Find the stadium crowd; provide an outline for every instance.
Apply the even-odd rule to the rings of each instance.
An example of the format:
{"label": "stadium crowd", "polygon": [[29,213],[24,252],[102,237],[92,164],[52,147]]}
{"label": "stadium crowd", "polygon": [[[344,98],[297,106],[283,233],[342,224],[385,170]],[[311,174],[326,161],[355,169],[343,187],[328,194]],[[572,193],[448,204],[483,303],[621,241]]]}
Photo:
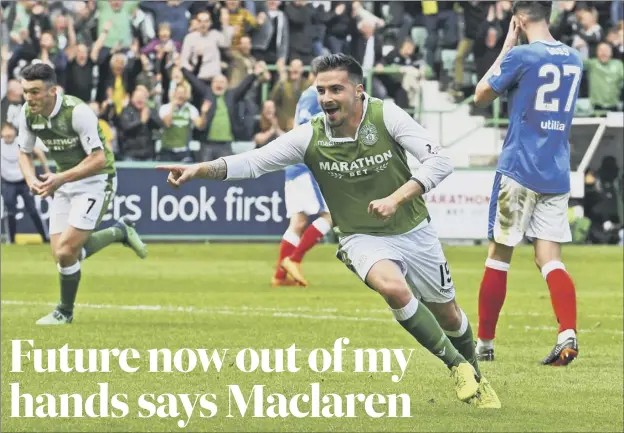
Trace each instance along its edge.
{"label": "stadium crowd", "polygon": [[[327,53],[347,52],[356,58],[371,75],[367,88],[378,98],[391,98],[406,110],[415,106],[418,83],[423,79],[438,80],[441,89],[458,102],[472,95],[475,83],[484,75],[500,52],[511,18],[511,1],[305,1],[130,0],[46,1],[1,1],[2,73],[1,123],[15,123],[23,101],[19,72],[33,61],[53,64],[63,91],[87,101],[97,114],[107,142],[119,161],[167,160],[187,162],[209,160],[236,152],[232,144],[243,141],[259,147],[293,128],[296,104],[302,92],[310,85],[307,67],[315,56]],[[598,112],[622,110],[622,90],[624,86],[624,17],[621,0],[611,1],[561,1],[554,4],[551,26],[552,35],[582,52],[586,69],[579,94]],[[596,182],[596,192],[606,182]]]}
{"label": "stadium crowd", "polygon": [[[54,66],[64,91],[89,102],[100,118],[108,143],[119,160],[204,160],[232,153],[232,141],[253,141],[258,147],[292,128],[296,103],[308,85],[306,67],[316,55],[346,51],[360,61],[365,70],[376,72],[369,87],[375,97],[392,98],[404,109],[414,106],[413,83],[424,77],[440,81],[441,88],[458,100],[471,96],[474,80],[464,78],[474,73],[480,79],[497,56],[510,22],[511,1],[416,2],[304,1],[226,1],[204,0],[133,1],[129,0],[49,1],[2,1],[3,79],[10,79],[2,85],[2,123],[13,122],[23,101],[18,79],[22,68],[32,62],[46,62]],[[557,2],[551,24],[554,35],[582,52],[587,64],[581,97],[586,96],[597,110],[620,110],[624,74],[621,61],[624,55],[622,1],[564,1]],[[441,54],[446,49],[456,58],[447,68]],[[391,73],[382,72],[386,66],[400,66]],[[271,89],[263,95],[263,82]]]}

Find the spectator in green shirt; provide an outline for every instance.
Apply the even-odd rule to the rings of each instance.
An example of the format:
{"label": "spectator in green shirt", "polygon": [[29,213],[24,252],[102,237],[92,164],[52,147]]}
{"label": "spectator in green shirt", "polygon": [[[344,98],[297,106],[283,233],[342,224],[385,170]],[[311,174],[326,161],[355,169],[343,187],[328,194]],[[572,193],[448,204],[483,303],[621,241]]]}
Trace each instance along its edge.
{"label": "spectator in green shirt", "polygon": [[190,89],[186,87],[183,83],[179,83],[171,93],[171,102],[160,107],[159,114],[164,126],[161,138],[161,149],[157,158],[162,161],[171,161],[192,162],[193,160],[189,151],[189,142],[193,128],[203,129],[206,125],[207,118],[206,116],[211,106],[211,101],[204,101],[201,110],[201,114],[194,106],[189,103],[190,95]]}
{"label": "spectator in green shirt", "polygon": [[130,49],[133,41],[132,28],[132,17],[140,1],[132,0],[98,0],[97,4],[99,13],[98,26],[98,33],[102,33],[104,29],[104,25],[107,21],[111,21],[112,25],[104,42],[103,47],[111,49],[116,47],[121,50]]}
{"label": "spectator in green shirt", "polygon": [[594,109],[598,110],[619,111],[621,108],[621,95],[624,82],[624,68],[622,62],[612,58],[613,55],[611,45],[605,42],[601,42],[597,47],[596,58],[588,59],[584,59],[584,66],[589,76],[589,97]]}

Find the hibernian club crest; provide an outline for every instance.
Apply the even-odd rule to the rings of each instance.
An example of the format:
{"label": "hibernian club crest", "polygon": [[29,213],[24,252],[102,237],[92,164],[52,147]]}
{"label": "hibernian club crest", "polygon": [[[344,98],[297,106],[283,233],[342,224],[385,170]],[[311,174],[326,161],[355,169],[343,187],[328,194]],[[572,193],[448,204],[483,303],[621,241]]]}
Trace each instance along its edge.
{"label": "hibernian club crest", "polygon": [[56,127],[61,133],[65,134],[69,132],[69,126],[65,120],[60,120],[56,123]]}
{"label": "hibernian club crest", "polygon": [[376,127],[372,124],[368,122],[362,126],[359,133],[360,139],[362,143],[368,146],[374,145],[378,140],[378,132]]}

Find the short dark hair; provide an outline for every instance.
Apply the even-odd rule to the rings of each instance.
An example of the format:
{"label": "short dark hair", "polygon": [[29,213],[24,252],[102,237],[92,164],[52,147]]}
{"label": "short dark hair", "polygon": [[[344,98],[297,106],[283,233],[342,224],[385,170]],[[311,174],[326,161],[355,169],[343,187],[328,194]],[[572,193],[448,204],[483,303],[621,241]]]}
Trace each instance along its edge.
{"label": "short dark hair", "polygon": [[552,1],[535,1],[515,0],[512,7],[512,12],[514,15],[519,12],[526,13],[530,22],[537,22],[544,21],[549,22],[552,11]]}
{"label": "short dark hair", "polygon": [[43,63],[37,63],[26,66],[21,72],[21,75],[24,80],[29,81],[34,81],[39,80],[43,81],[47,87],[57,86],[57,78],[55,72],[53,68],[47,64]]}
{"label": "short dark hair", "polygon": [[351,82],[358,84],[363,84],[363,73],[362,66],[351,56],[341,53],[336,54],[332,54],[319,57],[315,59],[312,65],[312,70],[315,76],[323,72],[337,70],[341,70],[347,72]]}

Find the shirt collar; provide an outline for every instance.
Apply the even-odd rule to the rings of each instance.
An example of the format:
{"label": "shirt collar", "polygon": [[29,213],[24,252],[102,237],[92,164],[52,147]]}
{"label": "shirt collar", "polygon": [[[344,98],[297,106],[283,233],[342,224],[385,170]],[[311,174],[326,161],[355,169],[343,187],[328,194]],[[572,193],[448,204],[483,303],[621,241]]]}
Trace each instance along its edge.
{"label": "shirt collar", "polygon": [[562,44],[560,41],[556,40],[537,40],[530,43],[542,43],[546,45],[554,46]]}
{"label": "shirt collar", "polygon": [[55,117],[61,109],[63,97],[59,94],[56,94],[56,100],[54,108],[52,112],[49,117],[49,119],[51,119]]}
{"label": "shirt collar", "polygon": [[331,128],[327,122],[327,118],[325,115],[325,132],[330,141],[334,143],[342,143],[356,141],[358,136],[359,131],[367,112],[369,100],[369,95],[364,92],[364,97],[362,115],[362,119],[361,119],[355,134],[355,137],[333,137],[332,135]]}

